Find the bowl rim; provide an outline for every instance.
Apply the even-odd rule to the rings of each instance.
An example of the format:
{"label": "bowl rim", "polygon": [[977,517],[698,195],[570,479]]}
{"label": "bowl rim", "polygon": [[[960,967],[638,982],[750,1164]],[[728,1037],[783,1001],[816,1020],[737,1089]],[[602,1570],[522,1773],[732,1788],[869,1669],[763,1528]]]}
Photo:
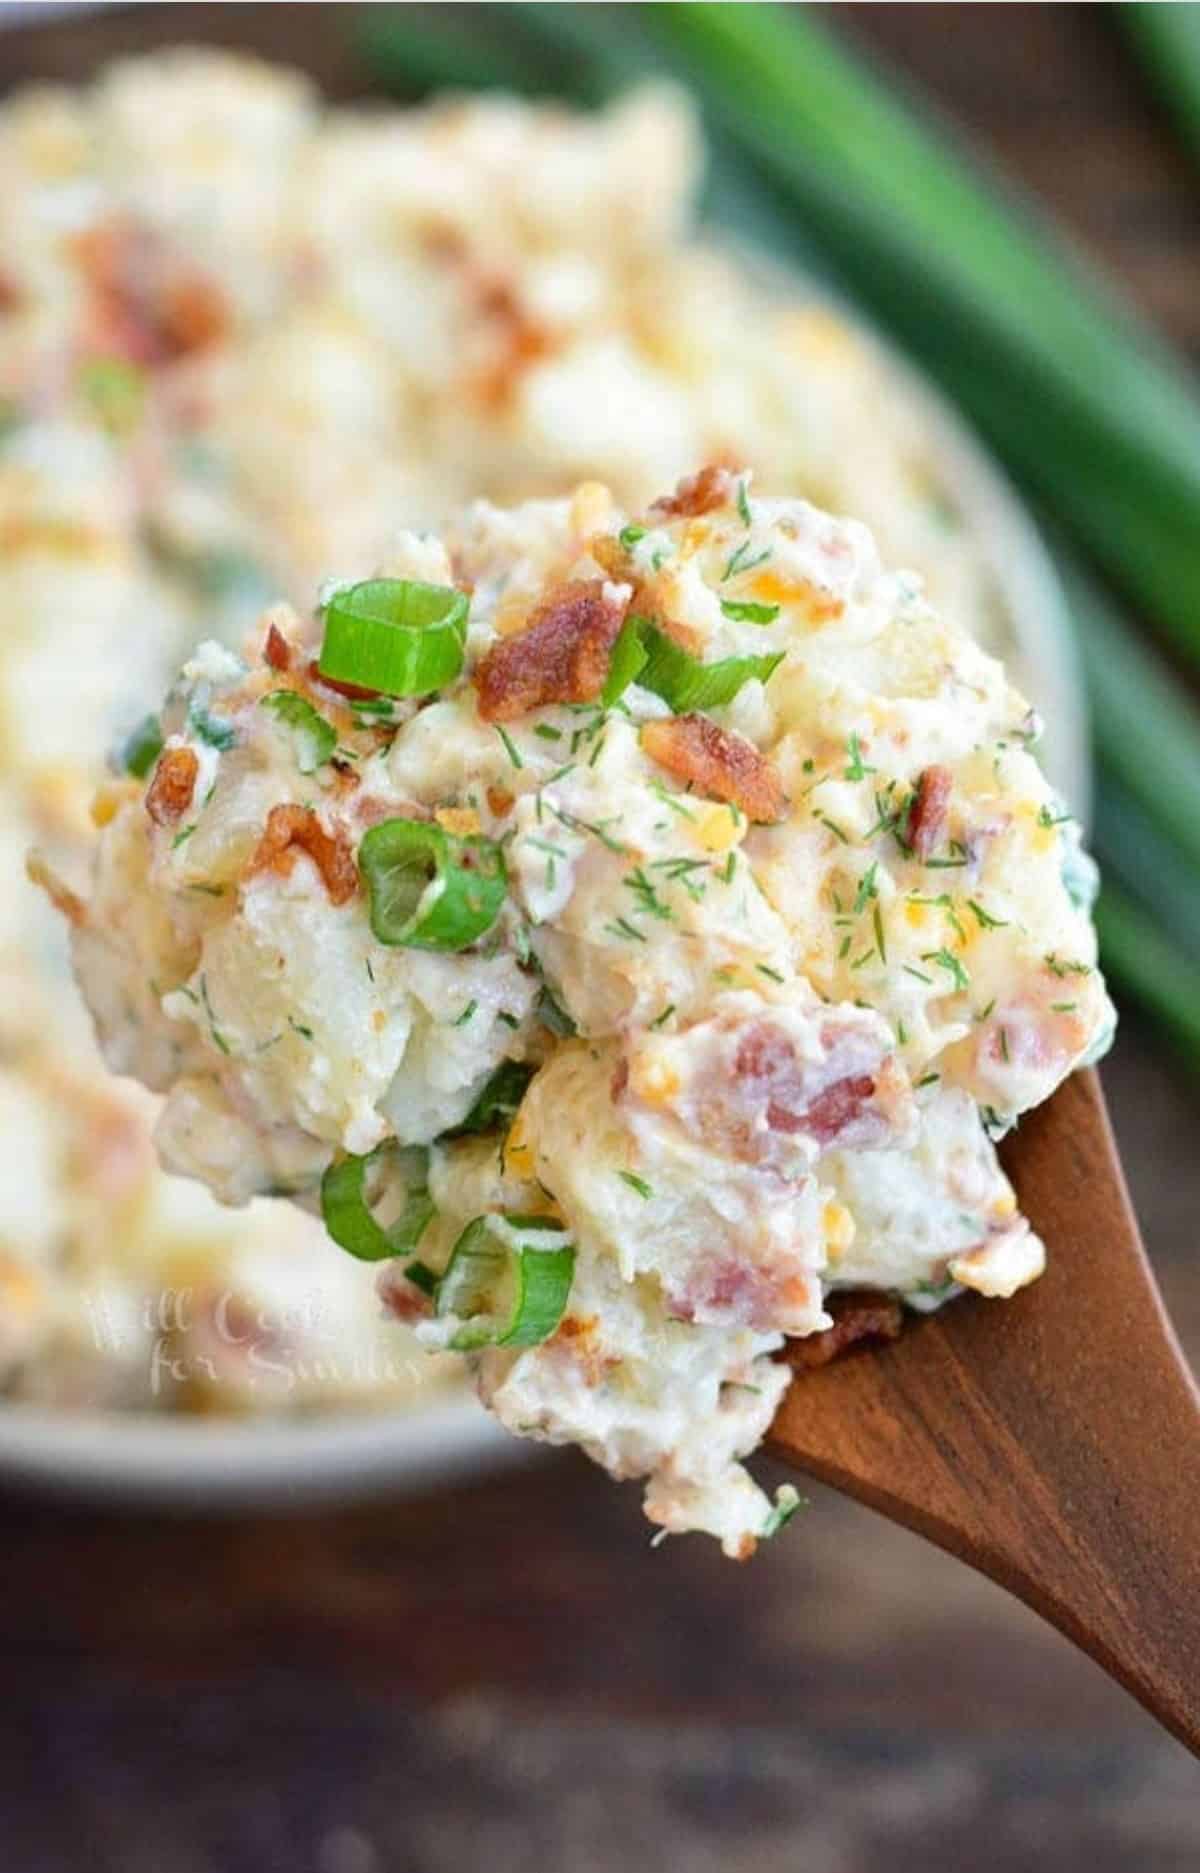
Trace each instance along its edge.
{"label": "bowl rim", "polygon": [[[332,1409],[292,1416],[191,1417],[136,1411],[46,1407],[17,1400],[0,1400],[0,1481],[49,1493],[116,1503],[205,1513],[253,1505],[265,1509],[338,1502],[400,1489],[414,1489],[528,1453],[529,1446],[504,1432],[468,1392],[423,1402]],[[741,264],[833,307],[881,353],[928,429],[934,459],[948,468],[965,522],[1006,606],[1022,667],[1036,672],[1039,703],[1052,726],[1045,745],[1046,770],[1086,826],[1090,803],[1088,740],[1082,680],[1065,595],[1040,531],[1006,474],[944,394],[862,314],[811,273],[741,250]]]}

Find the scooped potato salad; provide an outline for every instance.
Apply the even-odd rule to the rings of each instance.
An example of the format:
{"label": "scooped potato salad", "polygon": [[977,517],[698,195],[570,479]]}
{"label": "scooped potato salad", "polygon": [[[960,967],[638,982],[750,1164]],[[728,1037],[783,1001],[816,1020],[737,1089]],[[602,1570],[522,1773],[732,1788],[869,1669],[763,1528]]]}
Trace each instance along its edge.
{"label": "scooped potato salad", "polygon": [[1038,724],[995,660],[930,609],[914,576],[884,571],[867,530],[711,465],[633,519],[595,482],[558,501],[473,506],[443,538],[406,533],[375,577],[327,588],[311,622],[283,603],[267,611],[245,659],[208,642],[187,663],[127,777],[109,785],[90,896],[50,883],[71,923],[75,966],[110,1066],[167,1095],[156,1137],[163,1162],[234,1204],[281,1191],[320,1211],[335,1242],[381,1267],[384,1302],[430,1348],[469,1356],[484,1401],[513,1432],[583,1447],[617,1477],[645,1477],[647,1515],[665,1531],[708,1530],[739,1557],[784,1520],[743,1469],[791,1377],[775,1353],[793,1335],[818,1359],[860,1329],[890,1331],[901,1300],[923,1309],[964,1288],[1005,1297],[1040,1274],[1045,1256],[997,1162],[992,1140],[1102,1047],[1113,1026],[1088,912],[1091,872],[1074,825],[1029,752]]}

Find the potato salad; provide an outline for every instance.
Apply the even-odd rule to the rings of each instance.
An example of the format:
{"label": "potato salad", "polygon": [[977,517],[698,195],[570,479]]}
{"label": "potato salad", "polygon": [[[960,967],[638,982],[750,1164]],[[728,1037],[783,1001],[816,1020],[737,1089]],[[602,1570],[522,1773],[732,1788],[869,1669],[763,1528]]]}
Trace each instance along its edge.
{"label": "potato salad", "polygon": [[[1038,722],[995,660],[930,609],[914,576],[884,570],[867,530],[712,465],[633,518],[596,482],[561,500],[471,507],[443,537],[405,533],[373,577],[325,588],[313,617],[276,604],[242,657],[209,641],[188,662],[125,776],[102,791],[99,853],[86,897],[42,873],[70,923],[75,964],[108,1064],[166,1096],[156,1135],[162,1162],[236,1205],[269,1192],[320,1210],[335,1242],[380,1269],[384,1303],[428,1348],[469,1358],[484,1402],[516,1434],[580,1445],[615,1476],[646,1478],[646,1513],[664,1531],[707,1530],[740,1557],[784,1518],[743,1469],[789,1382],[784,1336],[812,1341],[813,1357],[856,1330],[839,1297],[865,1291],[925,1309],[963,1288],[1004,1298],[1039,1275],[1045,1256],[997,1162],[992,1141],[1105,1043],[1113,1025],[1088,912],[1092,868],[1030,750]],[[864,1315],[871,1331],[892,1330],[877,1298]]]}

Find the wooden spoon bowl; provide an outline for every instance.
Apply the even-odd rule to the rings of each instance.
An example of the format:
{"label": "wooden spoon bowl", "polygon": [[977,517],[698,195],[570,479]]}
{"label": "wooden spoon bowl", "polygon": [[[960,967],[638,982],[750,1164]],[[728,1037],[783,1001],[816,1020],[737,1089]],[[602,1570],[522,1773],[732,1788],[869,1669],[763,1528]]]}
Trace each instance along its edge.
{"label": "wooden spoon bowl", "polygon": [[964,1297],[908,1327],[895,1343],[797,1375],[778,1412],[769,1441],[775,1454],[912,1528],[1011,1590],[1096,1659],[1195,1753],[1200,1754],[1200,1395],[1180,1352],[1141,1244],[1095,1072],[1068,1081],[1047,1105],[1024,1120],[1002,1154],[1024,1210],[1047,1244],[1049,1263],[1044,1277],[1008,1303]]}

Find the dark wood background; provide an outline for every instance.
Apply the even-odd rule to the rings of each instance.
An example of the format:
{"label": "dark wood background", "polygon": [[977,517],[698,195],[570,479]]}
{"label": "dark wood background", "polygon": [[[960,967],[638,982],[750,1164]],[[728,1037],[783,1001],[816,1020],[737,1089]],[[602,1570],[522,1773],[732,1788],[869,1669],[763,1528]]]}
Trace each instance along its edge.
{"label": "dark wood background", "polygon": [[[608,1487],[579,1459],[543,1456],[439,1494],[318,1513],[180,1521],[0,1497],[0,1868],[9,1873],[401,1873],[604,1873],[666,1864],[700,1873],[1018,1873],[1191,1873],[1200,1863],[1200,1770],[1093,1667],[1001,1592],[863,1510],[815,1490],[813,1511],[745,1571],[697,1540],[650,1552],[633,1491]],[[866,5],[838,21],[912,73],[1012,168],[1166,328],[1200,355],[1200,179],[1176,153],[1103,9],[1081,6]],[[1200,1272],[1195,1261],[1200,1095],[1132,1018],[1105,1077],[1150,1246],[1187,1345],[1200,1356]],[[0,89],[33,76],[84,77],[111,53],[179,38],[234,40],[304,62],[342,96],[367,88],[344,47],[345,8],[181,5],[66,18],[0,35]]]}

